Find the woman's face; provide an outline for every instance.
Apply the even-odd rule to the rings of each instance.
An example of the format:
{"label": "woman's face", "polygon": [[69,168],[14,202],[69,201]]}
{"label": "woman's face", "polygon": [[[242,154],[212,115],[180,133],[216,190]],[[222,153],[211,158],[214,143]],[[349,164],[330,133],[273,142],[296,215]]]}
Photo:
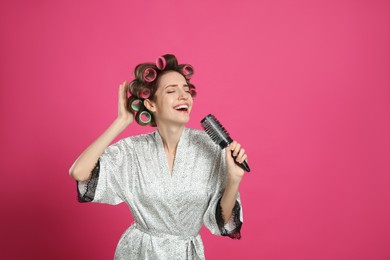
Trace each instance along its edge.
{"label": "woman's face", "polygon": [[145,106],[153,113],[157,124],[176,124],[181,125],[187,123],[190,118],[189,116],[192,108],[193,102],[189,87],[183,75],[175,71],[169,71],[158,78],[154,101],[150,100],[145,102]]}

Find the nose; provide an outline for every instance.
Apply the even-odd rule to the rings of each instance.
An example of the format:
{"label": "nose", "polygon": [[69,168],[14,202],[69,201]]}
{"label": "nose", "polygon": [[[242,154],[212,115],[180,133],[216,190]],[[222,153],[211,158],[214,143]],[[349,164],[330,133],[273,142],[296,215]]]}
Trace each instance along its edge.
{"label": "nose", "polygon": [[179,99],[186,99],[184,100],[188,99],[189,93],[188,94],[185,90],[181,89],[179,93]]}

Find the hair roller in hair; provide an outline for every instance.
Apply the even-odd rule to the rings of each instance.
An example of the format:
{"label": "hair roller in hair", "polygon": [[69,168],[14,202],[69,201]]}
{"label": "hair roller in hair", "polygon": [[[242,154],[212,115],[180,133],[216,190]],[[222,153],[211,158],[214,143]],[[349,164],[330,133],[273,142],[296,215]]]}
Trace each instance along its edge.
{"label": "hair roller in hair", "polygon": [[158,57],[156,61],[156,65],[159,70],[164,70],[166,66],[166,61],[165,57],[161,56],[159,57]]}
{"label": "hair roller in hair", "polygon": [[151,68],[146,68],[143,72],[143,80],[147,82],[151,82],[155,80],[157,76],[157,73],[155,69]]}
{"label": "hair roller in hair", "polygon": [[197,96],[197,92],[194,88],[190,88],[190,93],[193,98],[195,98]]}
{"label": "hair roller in hair", "polygon": [[149,124],[151,121],[152,117],[150,113],[147,111],[145,110],[139,113],[137,113],[136,118],[139,123],[144,126],[145,125]]}
{"label": "hair roller in hair", "polygon": [[135,80],[133,80],[133,82],[132,80],[128,86],[128,91],[131,95],[135,95],[135,94],[137,91],[138,85],[139,85],[137,81]]}
{"label": "hair roller in hair", "polygon": [[138,112],[139,111],[142,104],[142,100],[138,99],[133,99],[135,100],[131,101],[130,106],[131,110],[136,111],[134,112]]}
{"label": "hair roller in hair", "polygon": [[175,56],[171,54],[166,54],[162,56],[165,58],[166,63],[165,70],[176,70],[178,66],[178,64],[177,60]]}
{"label": "hair roller in hair", "polygon": [[151,93],[151,92],[148,88],[144,88],[140,91],[139,96],[140,98],[144,99],[148,99],[150,97]]}
{"label": "hair roller in hair", "polygon": [[187,64],[183,66],[181,70],[186,79],[190,79],[192,76],[194,72],[193,67],[191,65]]}

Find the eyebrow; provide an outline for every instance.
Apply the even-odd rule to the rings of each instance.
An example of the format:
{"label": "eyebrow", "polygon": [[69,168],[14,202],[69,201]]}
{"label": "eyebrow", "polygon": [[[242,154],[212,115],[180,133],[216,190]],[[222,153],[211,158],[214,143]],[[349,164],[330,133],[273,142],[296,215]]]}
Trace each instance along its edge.
{"label": "eyebrow", "polygon": [[[165,88],[165,89],[169,87],[176,87],[179,85],[175,84],[169,84],[171,85],[167,85]],[[186,84],[183,84],[184,87],[190,87]]]}

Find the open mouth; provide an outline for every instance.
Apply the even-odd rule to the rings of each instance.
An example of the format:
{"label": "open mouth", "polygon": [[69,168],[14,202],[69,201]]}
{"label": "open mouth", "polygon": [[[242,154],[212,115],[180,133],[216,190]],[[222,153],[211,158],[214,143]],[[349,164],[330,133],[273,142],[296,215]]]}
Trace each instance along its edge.
{"label": "open mouth", "polygon": [[184,105],[180,105],[174,108],[176,110],[180,112],[188,112],[188,105],[182,104]]}

